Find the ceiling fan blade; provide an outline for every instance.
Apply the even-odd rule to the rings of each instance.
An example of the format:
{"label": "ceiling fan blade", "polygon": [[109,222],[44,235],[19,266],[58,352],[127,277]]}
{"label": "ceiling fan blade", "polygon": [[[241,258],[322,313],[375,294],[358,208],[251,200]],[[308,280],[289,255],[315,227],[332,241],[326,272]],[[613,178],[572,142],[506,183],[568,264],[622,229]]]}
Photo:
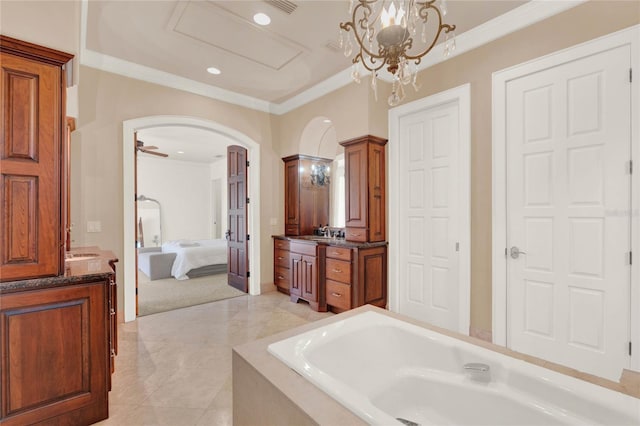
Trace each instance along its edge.
{"label": "ceiling fan blade", "polygon": [[149,150],[160,149],[156,146],[142,146],[141,148]]}
{"label": "ceiling fan blade", "polygon": [[168,154],[163,153],[159,152],[149,151],[148,152],[146,148],[141,148],[140,151],[145,153],[162,157],[168,157]]}

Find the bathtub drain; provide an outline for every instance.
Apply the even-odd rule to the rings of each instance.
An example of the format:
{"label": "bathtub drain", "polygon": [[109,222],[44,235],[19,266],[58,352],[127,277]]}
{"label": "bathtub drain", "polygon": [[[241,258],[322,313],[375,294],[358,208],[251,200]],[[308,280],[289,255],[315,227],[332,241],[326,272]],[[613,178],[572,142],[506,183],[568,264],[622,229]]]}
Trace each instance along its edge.
{"label": "bathtub drain", "polygon": [[395,419],[399,421],[402,423],[407,426],[421,426],[417,423],[403,418],[399,418],[399,417]]}

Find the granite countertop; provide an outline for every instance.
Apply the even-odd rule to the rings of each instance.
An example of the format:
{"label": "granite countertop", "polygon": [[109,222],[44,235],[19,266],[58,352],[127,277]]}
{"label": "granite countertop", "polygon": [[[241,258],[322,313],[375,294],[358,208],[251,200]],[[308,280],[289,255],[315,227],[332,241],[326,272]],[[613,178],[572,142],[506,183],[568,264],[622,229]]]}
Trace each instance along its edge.
{"label": "granite countertop", "polygon": [[326,237],[314,235],[293,236],[279,235],[273,235],[272,238],[312,244],[318,244],[351,248],[366,248],[384,246],[388,245],[387,241],[375,242],[362,242],[348,241],[343,238]]}
{"label": "granite countertop", "polygon": [[69,285],[95,278],[103,279],[115,272],[111,265],[119,260],[112,251],[106,250],[102,250],[97,247],[78,247],[66,252],[65,268],[64,275],[6,282],[0,282],[0,294],[28,290]]}

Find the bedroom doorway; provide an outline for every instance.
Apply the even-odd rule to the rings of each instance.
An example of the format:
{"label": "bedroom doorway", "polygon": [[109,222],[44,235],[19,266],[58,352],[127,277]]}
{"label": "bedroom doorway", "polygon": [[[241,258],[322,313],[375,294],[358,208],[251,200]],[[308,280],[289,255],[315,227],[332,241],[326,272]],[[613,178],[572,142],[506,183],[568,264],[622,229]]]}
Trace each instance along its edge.
{"label": "bedroom doorway", "polygon": [[[212,138],[222,138],[226,141],[224,149],[229,145],[238,145],[246,149],[247,158],[255,160],[252,165],[255,175],[249,177],[249,194],[252,199],[248,214],[249,221],[246,227],[249,233],[253,234],[247,248],[247,257],[259,265],[259,243],[260,237],[258,216],[259,202],[259,183],[253,181],[259,174],[259,145],[244,135],[213,122],[189,117],[176,117],[158,116],[127,121],[123,122],[123,146],[124,160],[123,165],[124,187],[123,212],[126,244],[124,248],[124,255],[122,259],[124,276],[124,300],[125,321],[135,320],[135,295],[136,249],[131,241],[135,241],[136,225],[133,211],[134,205],[130,200],[135,198],[133,189],[136,178],[134,171],[134,156],[129,155],[134,151],[134,130],[143,136],[146,130],[175,127],[209,132]],[[207,237],[213,239],[215,231],[212,209],[213,202],[212,195],[215,191],[212,187],[212,182],[221,177],[211,174],[206,177],[206,208],[209,212],[206,217]],[[252,294],[260,294],[259,277],[259,270],[249,280],[247,290]],[[180,235],[171,235],[170,229],[162,229],[166,235],[165,241],[181,239]],[[226,185],[222,185],[221,204],[226,204]],[[224,285],[233,291],[237,291],[226,284],[226,274],[217,274],[225,277]],[[167,205],[166,216],[170,216],[170,209]],[[217,217],[225,223],[227,217]],[[192,236],[185,239],[194,239],[198,236]],[[222,229],[226,229],[226,224],[222,223]],[[159,145],[152,141],[149,145]],[[227,161],[222,157],[221,162]],[[195,283],[195,279],[190,282]]]}

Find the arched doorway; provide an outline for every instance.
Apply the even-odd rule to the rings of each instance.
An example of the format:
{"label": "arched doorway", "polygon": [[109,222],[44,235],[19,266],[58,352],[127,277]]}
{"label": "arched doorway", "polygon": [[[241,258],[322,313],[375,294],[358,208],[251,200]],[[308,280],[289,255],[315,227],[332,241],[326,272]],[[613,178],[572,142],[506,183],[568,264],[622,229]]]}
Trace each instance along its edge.
{"label": "arched doorway", "polygon": [[135,143],[134,132],[144,129],[163,126],[175,126],[194,127],[220,134],[225,136],[248,150],[248,158],[251,162],[251,168],[249,174],[248,190],[251,201],[249,208],[249,232],[252,236],[249,242],[249,258],[254,271],[249,280],[249,295],[260,295],[260,222],[259,217],[260,197],[259,179],[260,175],[260,146],[247,136],[235,130],[211,121],[194,117],[178,116],[152,116],[123,121],[123,202],[124,244],[123,264],[124,284],[124,316],[125,322],[135,320],[135,259],[136,255],[135,240],[136,226],[134,218],[134,206],[135,202],[134,185],[135,180],[134,169],[134,153]]}

